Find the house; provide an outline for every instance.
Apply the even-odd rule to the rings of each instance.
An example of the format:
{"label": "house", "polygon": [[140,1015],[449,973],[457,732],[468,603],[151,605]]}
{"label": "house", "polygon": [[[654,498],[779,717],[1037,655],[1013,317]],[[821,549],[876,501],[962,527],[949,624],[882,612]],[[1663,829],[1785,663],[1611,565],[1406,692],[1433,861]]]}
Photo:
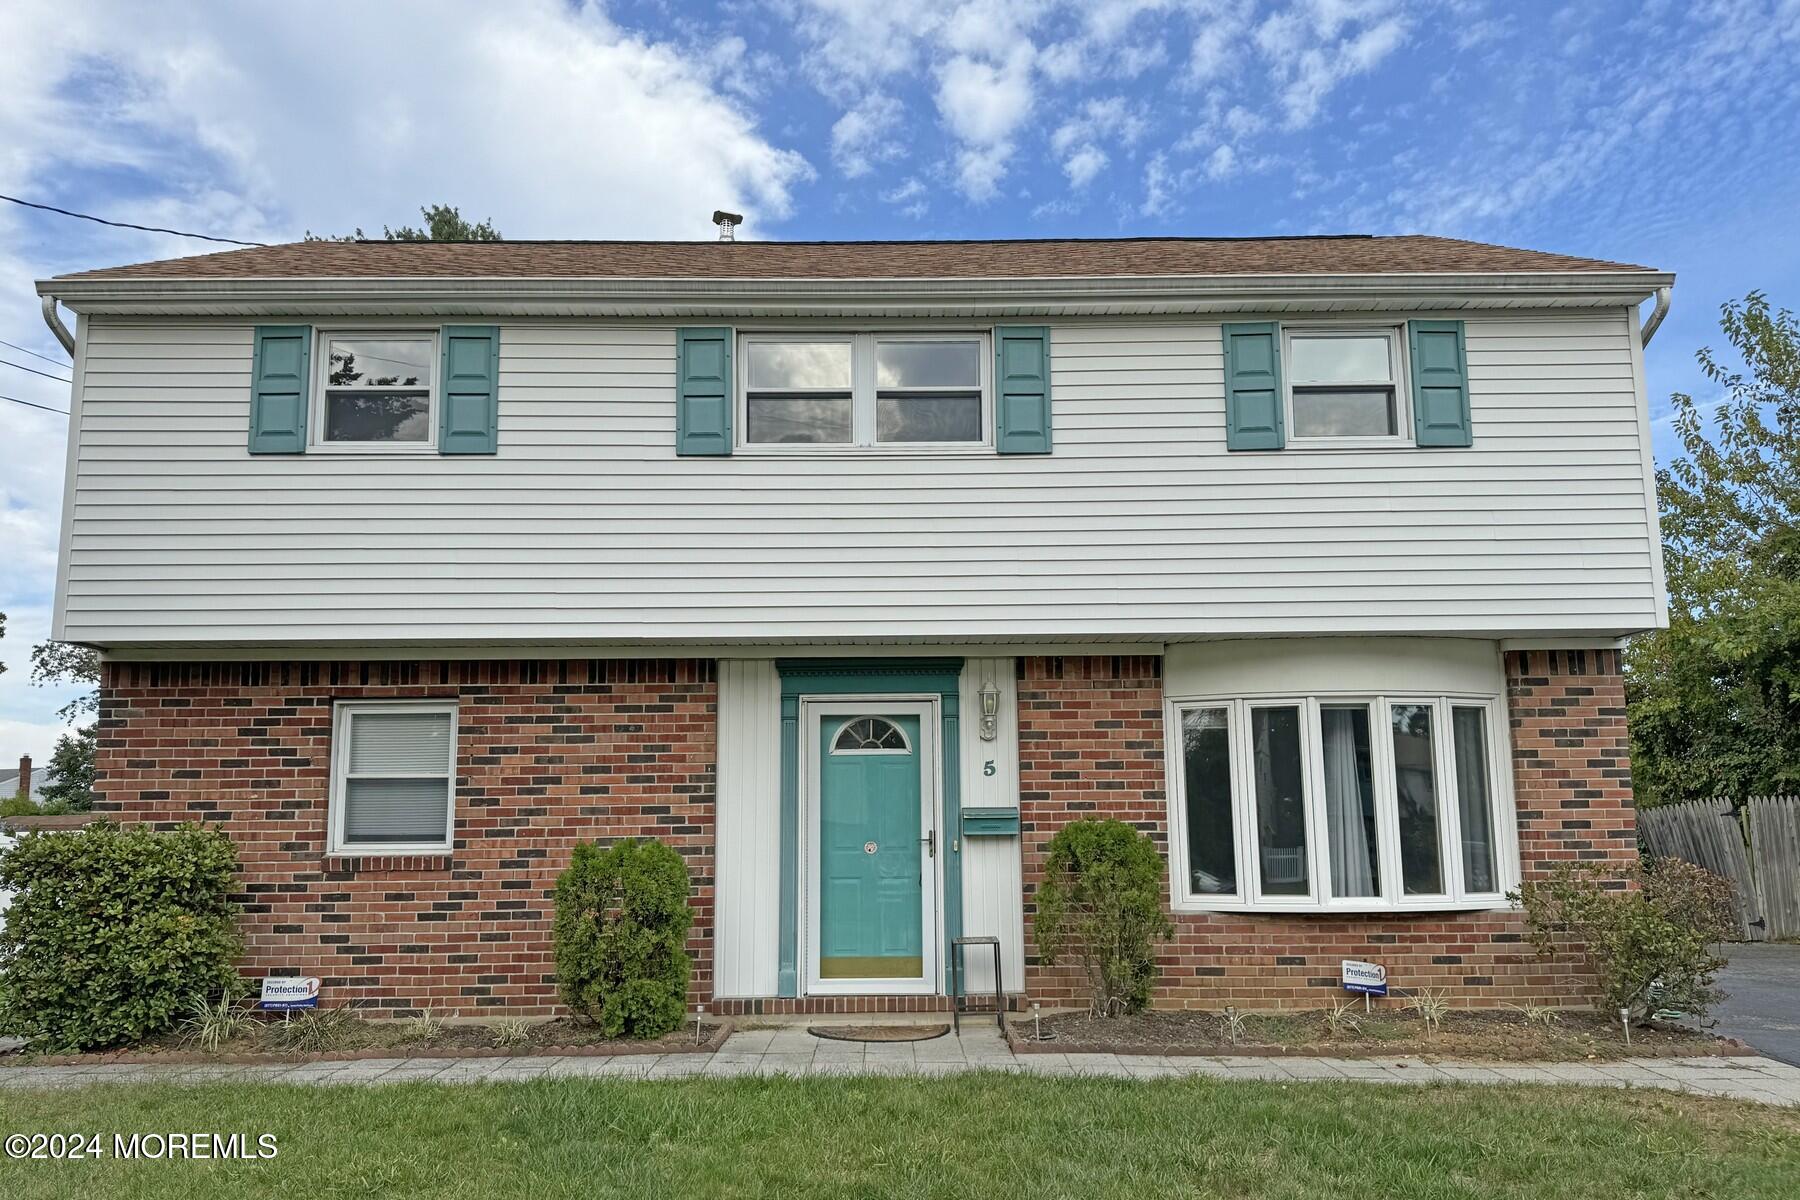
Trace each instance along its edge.
{"label": "house", "polygon": [[47,780],[44,772],[34,771],[32,758],[28,755],[21,755],[16,769],[0,769],[0,799],[10,799],[21,794],[27,795],[35,805],[43,802],[43,787]]}
{"label": "house", "polygon": [[1636,854],[1619,639],[1666,623],[1639,308],[1673,279],[1646,268],[1427,236],[870,243],[693,242],[303,243],[89,271],[37,284],[79,318],[55,636],[104,651],[96,806],[133,821],[220,821],[242,854],[249,971],[318,974],[327,998],[383,1008],[554,1013],[551,887],[577,841],[648,834],[680,848],[694,878],[693,1001],[716,1013],[941,1009],[954,937],[998,935],[1006,991],[1048,1006],[1083,1002],[1078,972],[1037,962],[1029,931],[1047,838],[1072,818],[1116,816],[1147,830],[1166,853],[1174,925],[1156,1003],[1176,1007],[1313,1007],[1337,995],[1341,959],[1383,962],[1397,987],[1439,987],[1467,1005],[1578,1000],[1587,984],[1533,955],[1505,892],[1556,861],[1627,862]]}

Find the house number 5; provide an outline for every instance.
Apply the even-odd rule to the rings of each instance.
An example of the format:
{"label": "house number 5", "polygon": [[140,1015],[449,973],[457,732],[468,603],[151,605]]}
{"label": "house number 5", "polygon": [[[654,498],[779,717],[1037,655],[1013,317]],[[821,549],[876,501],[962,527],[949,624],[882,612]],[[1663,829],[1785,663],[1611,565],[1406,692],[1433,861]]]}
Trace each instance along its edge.
{"label": "house number 5", "polygon": [[983,772],[984,776],[994,776],[996,773],[996,765],[994,760],[985,760],[983,767]]}

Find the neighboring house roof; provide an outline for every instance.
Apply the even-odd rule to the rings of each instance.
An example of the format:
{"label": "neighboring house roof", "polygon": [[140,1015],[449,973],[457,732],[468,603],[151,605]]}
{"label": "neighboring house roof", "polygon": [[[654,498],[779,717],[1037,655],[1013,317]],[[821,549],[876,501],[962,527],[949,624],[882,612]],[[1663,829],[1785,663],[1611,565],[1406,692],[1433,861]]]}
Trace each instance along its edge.
{"label": "neighboring house roof", "polygon": [[[16,768],[0,770],[0,799],[9,799],[18,793],[20,771]],[[41,767],[35,767],[32,773],[30,796],[35,803],[42,803],[42,790],[47,778],[47,772]]]}
{"label": "neighboring house roof", "polygon": [[1649,267],[1423,235],[1351,237],[1062,239],[974,241],[739,242],[551,241],[454,242],[312,241],[228,251],[68,274],[58,280],[173,280],[393,278],[840,279],[1042,279],[1077,277],[1390,275],[1646,272]]}

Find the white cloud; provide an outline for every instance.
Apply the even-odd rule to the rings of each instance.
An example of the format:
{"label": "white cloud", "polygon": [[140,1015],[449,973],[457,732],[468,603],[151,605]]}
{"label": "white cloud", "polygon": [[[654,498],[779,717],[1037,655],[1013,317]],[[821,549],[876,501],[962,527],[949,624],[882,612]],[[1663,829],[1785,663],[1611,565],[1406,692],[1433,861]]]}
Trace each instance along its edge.
{"label": "white cloud", "polygon": [[882,193],[881,198],[884,203],[895,206],[902,215],[915,219],[922,217],[929,209],[926,186],[917,176],[908,178],[897,186]]}
{"label": "white cloud", "polygon": [[1065,159],[1063,168],[1072,186],[1078,189],[1086,187],[1105,167],[1109,161],[1105,152],[1091,144],[1085,144]]}
{"label": "white cloud", "polygon": [[1344,80],[1369,72],[1404,42],[1409,25],[1391,0],[1306,0],[1295,7],[1269,15],[1255,30],[1254,41],[1266,63],[1270,79],[1276,84],[1287,129],[1303,129],[1319,117],[1325,98]]}
{"label": "white cloud", "polygon": [[1014,136],[1031,114],[1034,99],[1031,73],[1033,48],[1027,43],[1015,46],[1002,61],[990,61],[957,54],[937,68],[936,105],[945,124],[962,145],[956,157],[956,173],[960,189],[970,199],[979,203],[994,197],[1015,149]]}
{"label": "white cloud", "polygon": [[[598,6],[527,0],[497,8],[471,0],[294,6],[217,4],[155,8],[121,2],[89,6],[66,29],[51,28],[49,0],[11,5],[7,60],[34,59],[36,124],[25,135],[33,163],[105,170],[178,159],[169,196],[203,217],[198,181],[213,181],[225,208],[247,209],[267,237],[411,219],[419,204],[446,199],[518,236],[698,236],[714,206],[777,219],[792,211],[791,190],[810,170],[801,155],[770,143],[744,108],[713,86],[712,74],[744,53],[727,37],[715,57],[695,56],[620,29]],[[107,105],[82,92],[109,75],[121,101]],[[370,74],[366,47],[382,47],[378,79]]]}
{"label": "white cloud", "polygon": [[1228,178],[1238,171],[1237,154],[1230,144],[1221,144],[1212,152],[1207,161],[1206,171],[1209,178],[1216,181]]}
{"label": "white cloud", "polygon": [[868,174],[876,163],[892,160],[904,154],[904,139],[898,135],[905,111],[899,101],[880,92],[871,92],[841,116],[832,128],[831,142],[833,162],[845,177],[855,178]]}
{"label": "white cloud", "polygon": [[1104,147],[1111,144],[1130,149],[1148,129],[1148,120],[1141,107],[1130,103],[1124,96],[1089,99],[1055,129],[1050,138],[1050,151],[1060,159],[1065,174],[1076,189],[1084,188],[1109,162],[1111,157]]}
{"label": "white cloud", "polygon": [[1140,215],[1147,217],[1163,215],[1171,206],[1174,181],[1165,155],[1159,152],[1151,158],[1146,167],[1144,180],[1145,196],[1139,210]]}
{"label": "white cloud", "polygon": [[1030,50],[1022,48],[1011,53],[1004,61],[994,62],[957,55],[938,68],[937,106],[947,125],[959,139],[973,144],[990,145],[1006,141],[1030,114],[1033,98],[1030,75]]}

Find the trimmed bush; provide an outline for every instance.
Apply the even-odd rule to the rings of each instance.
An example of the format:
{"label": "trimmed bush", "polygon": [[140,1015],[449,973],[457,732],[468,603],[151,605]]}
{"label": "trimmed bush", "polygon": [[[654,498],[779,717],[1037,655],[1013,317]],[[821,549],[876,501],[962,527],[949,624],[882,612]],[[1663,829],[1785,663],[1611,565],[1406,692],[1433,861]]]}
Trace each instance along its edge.
{"label": "trimmed bush", "polygon": [[1521,902],[1537,953],[1546,957],[1565,947],[1575,950],[1598,980],[1608,1011],[1628,1010],[1635,1020],[1665,1008],[1701,1017],[1722,995],[1713,985],[1714,973],[1725,964],[1709,948],[1736,935],[1735,898],[1730,881],[1682,860],[1669,858],[1647,860],[1628,870],[1604,870],[1583,865],[1560,864],[1544,878],[1528,881],[1511,897]]}
{"label": "trimmed bush", "polygon": [[553,935],[560,995],[576,1014],[596,1022],[607,1036],[658,1037],[677,1029],[683,1021],[691,964],[685,941],[695,915],[688,903],[689,879],[685,862],[676,850],[656,840],[627,839],[606,848],[594,843],[575,846],[570,866],[558,877]]}
{"label": "trimmed bush", "polygon": [[1152,839],[1119,819],[1081,819],[1063,826],[1048,843],[1044,881],[1036,891],[1035,939],[1045,962],[1053,967],[1064,954],[1079,957],[1092,989],[1092,1010],[1103,1017],[1141,1010],[1148,1002],[1157,977],[1156,944],[1173,935],[1173,927],[1164,909],[1163,860]]}
{"label": "trimmed bush", "polygon": [[26,833],[0,859],[0,888],[15,891],[0,934],[0,1033],[23,1037],[39,1048],[55,1052],[98,1049],[136,1042],[170,1029],[198,997],[241,994],[242,984],[232,965],[242,948],[235,924],[239,909],[230,901],[237,861],[233,845],[221,831],[190,824],[165,831],[128,829],[103,821],[80,830]]}

